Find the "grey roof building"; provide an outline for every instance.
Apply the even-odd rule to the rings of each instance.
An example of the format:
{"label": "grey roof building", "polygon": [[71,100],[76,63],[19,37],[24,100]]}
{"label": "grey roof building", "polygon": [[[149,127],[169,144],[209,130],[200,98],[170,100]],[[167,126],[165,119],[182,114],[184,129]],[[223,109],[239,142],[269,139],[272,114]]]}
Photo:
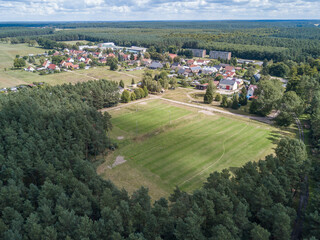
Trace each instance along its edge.
{"label": "grey roof building", "polygon": [[214,59],[220,59],[218,58],[225,60],[231,60],[231,52],[217,51],[210,51],[209,56],[209,58]]}
{"label": "grey roof building", "polygon": [[152,62],[149,66],[150,69],[156,69],[163,68],[163,65],[159,62],[153,61],[155,62]]}

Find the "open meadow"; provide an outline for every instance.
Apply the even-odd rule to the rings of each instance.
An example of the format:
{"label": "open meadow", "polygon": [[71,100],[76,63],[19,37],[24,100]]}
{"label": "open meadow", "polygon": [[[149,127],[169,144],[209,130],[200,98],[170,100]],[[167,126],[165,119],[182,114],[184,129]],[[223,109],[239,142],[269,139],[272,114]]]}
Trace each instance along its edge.
{"label": "open meadow", "polygon": [[[186,191],[191,191],[200,187],[212,171],[220,171],[226,168],[237,168],[249,161],[256,161],[273,152],[274,145],[281,133],[275,127],[246,119],[231,118],[192,108],[183,107],[165,102],[161,100],[151,100],[134,104],[108,110],[112,117],[113,129],[110,136],[119,144],[119,148],[106,158],[105,162],[98,167],[98,173],[105,177],[110,179],[117,185],[126,189],[131,192],[143,185],[149,188],[151,196],[155,198],[168,195],[177,186]],[[115,164],[118,157],[123,157],[126,162],[120,165]]]}
{"label": "open meadow", "polygon": [[[13,61],[16,55],[25,56],[29,54],[33,54],[44,53],[45,49],[40,48],[36,47],[30,47],[26,44],[10,44],[0,43],[0,88],[9,87],[13,87],[22,84],[29,84],[35,82],[43,82],[47,83],[51,85],[56,85],[66,83],[72,83],[83,82],[91,80],[102,79],[106,79],[119,82],[120,80],[124,81],[125,85],[130,85],[133,78],[136,82],[140,81],[144,70],[138,70],[129,72],[125,71],[110,71],[108,67],[96,67],[86,70],[80,70],[44,75],[39,75],[39,73],[33,73],[27,72],[22,69],[18,70],[10,70],[13,65]],[[27,66],[29,65],[27,62]]]}

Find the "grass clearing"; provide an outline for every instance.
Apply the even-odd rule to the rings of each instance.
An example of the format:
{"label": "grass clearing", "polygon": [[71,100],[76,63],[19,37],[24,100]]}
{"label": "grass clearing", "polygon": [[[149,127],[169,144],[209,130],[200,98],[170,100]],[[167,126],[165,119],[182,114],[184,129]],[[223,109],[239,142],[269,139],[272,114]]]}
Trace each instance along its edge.
{"label": "grass clearing", "polygon": [[[130,187],[129,193],[143,185],[149,187],[151,196],[156,199],[160,192],[166,196],[171,192],[176,185],[186,191],[191,191],[201,186],[212,171],[220,171],[226,168],[237,168],[249,161],[256,161],[273,152],[274,145],[278,138],[282,134],[279,130],[268,125],[245,119],[241,120],[222,116],[218,114],[208,115],[200,112],[196,109],[178,106],[159,100],[152,100],[143,104],[132,104],[121,108],[108,111],[112,116],[112,121],[114,128],[110,136],[119,143],[119,148],[111,155],[107,157],[105,164],[112,164],[117,156],[123,156],[128,162],[112,169],[100,167],[98,172],[106,178],[110,178],[115,184],[121,187]],[[126,182],[132,174],[135,181]],[[117,140],[117,136],[124,136],[123,140]]]}
{"label": "grass clearing", "polygon": [[64,72],[52,74],[44,75],[40,75],[37,73],[33,73],[27,72],[23,70],[9,70],[5,71],[0,69],[0,88],[5,87],[10,87],[15,86],[21,84],[27,84],[35,82],[43,82],[47,83],[51,85],[58,85],[58,84],[83,82],[91,80],[100,79],[106,79],[119,82],[121,80],[123,80],[126,86],[131,85],[132,78],[134,78],[136,82],[140,81],[142,77],[143,71],[139,70],[140,72],[134,77],[124,72],[111,71],[106,67],[98,67],[85,70],[77,70],[70,72]]}
{"label": "grass clearing", "polygon": [[[110,71],[108,67],[98,67],[92,68],[88,70],[78,70],[71,72],[64,72],[56,74],[43,75],[39,75],[39,73],[34,73],[26,72],[23,70],[13,70],[9,69],[13,66],[13,61],[16,55],[24,56],[28,56],[30,54],[36,54],[43,53],[47,50],[37,47],[30,47],[26,44],[12,44],[0,43],[0,88],[17,86],[21,84],[27,84],[35,82],[45,82],[51,85],[54,85],[66,83],[71,83],[82,82],[97,79],[102,79],[102,78],[119,82],[121,80],[123,80],[126,86],[131,85],[132,78],[136,82],[141,81],[144,70],[139,70],[127,72],[128,71]],[[75,44],[78,41],[74,41]],[[80,42],[86,42],[85,40]],[[26,66],[29,66],[28,62]]]}

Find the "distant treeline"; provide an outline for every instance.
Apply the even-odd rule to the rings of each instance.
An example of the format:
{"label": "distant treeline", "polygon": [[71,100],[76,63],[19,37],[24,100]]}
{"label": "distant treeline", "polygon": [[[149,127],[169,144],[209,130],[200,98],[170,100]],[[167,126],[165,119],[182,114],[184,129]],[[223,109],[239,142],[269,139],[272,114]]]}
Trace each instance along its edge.
{"label": "distant treeline", "polygon": [[[316,58],[320,56],[320,28],[315,25],[318,21],[197,21],[151,22],[79,22],[38,24],[39,27],[47,26],[49,28],[31,28],[27,26],[37,26],[36,23],[21,23],[20,25],[7,23],[0,24],[1,33],[0,38],[11,37],[17,37],[18,41],[23,42],[28,41],[28,38],[37,40],[39,37],[57,41],[63,41],[86,40],[96,42],[104,42],[111,41],[121,46],[130,46],[134,45],[148,47],[155,46],[158,52],[161,53],[170,49],[191,48],[202,48],[208,51],[212,50],[231,51],[234,57],[261,60],[265,59],[277,61],[294,60],[299,62],[306,61],[308,57]],[[53,28],[68,29],[67,31],[54,31]]]}
{"label": "distant treeline", "polygon": [[49,28],[35,28],[17,27],[9,27],[11,28],[6,27],[2,27],[1,29],[0,27],[0,38],[12,37],[29,36],[44,35],[49,34],[53,34],[54,30],[55,29]]}
{"label": "distant treeline", "polygon": [[169,29],[236,29],[243,28],[241,29],[264,28],[273,28],[277,27],[284,28],[309,27],[314,27],[314,24],[318,24],[320,22],[316,20],[246,20],[242,21],[236,20],[218,20],[216,21],[137,21],[119,22],[115,21],[105,22],[6,22],[0,23],[0,27],[46,27],[69,28],[98,28],[102,27],[107,28],[146,28]]}

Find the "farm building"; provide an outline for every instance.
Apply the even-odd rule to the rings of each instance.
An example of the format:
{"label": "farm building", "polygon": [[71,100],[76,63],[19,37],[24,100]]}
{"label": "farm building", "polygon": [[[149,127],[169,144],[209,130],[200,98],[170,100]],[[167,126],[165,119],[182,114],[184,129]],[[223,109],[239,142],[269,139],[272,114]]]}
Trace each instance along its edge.
{"label": "farm building", "polygon": [[220,81],[219,86],[220,89],[232,90],[236,90],[238,87],[237,82],[235,80],[231,79],[224,79]]}

